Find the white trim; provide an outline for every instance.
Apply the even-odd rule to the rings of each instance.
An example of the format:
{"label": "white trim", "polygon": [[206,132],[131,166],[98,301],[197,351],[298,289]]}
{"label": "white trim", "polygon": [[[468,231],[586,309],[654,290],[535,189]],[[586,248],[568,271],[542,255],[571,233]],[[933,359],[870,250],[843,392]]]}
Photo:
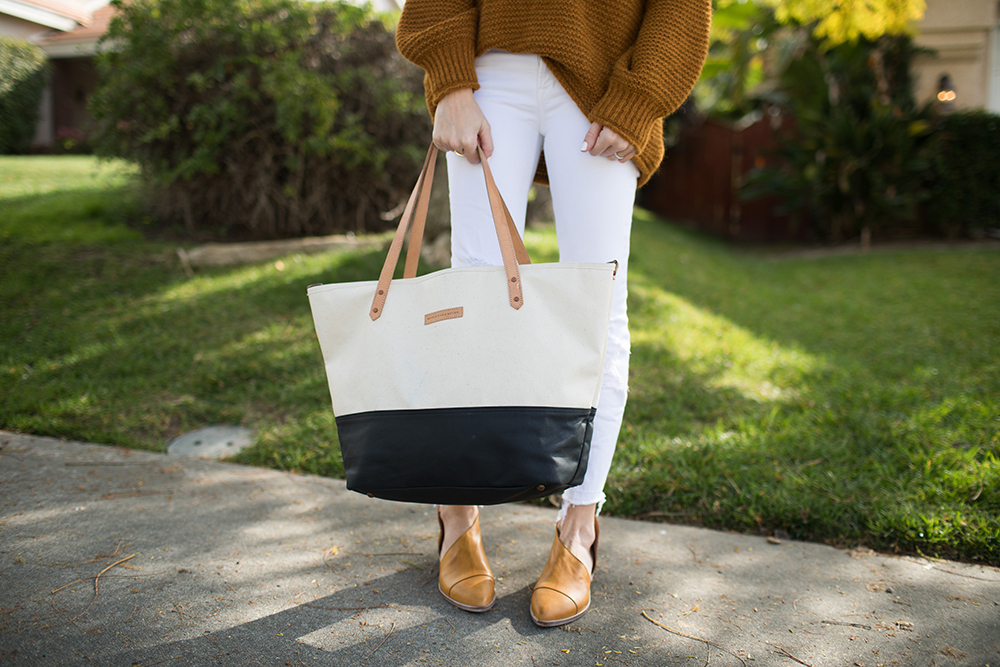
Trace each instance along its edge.
{"label": "white trim", "polygon": [[80,25],[77,21],[50,10],[14,0],[0,0],[0,12],[35,23],[66,32],[74,29]]}
{"label": "white trim", "polygon": [[90,0],[83,3],[83,9],[88,13],[92,14],[110,3],[110,0]]}
{"label": "white trim", "polygon": [[36,128],[36,132],[33,145],[47,147],[52,146],[54,142],[53,119],[53,98],[51,76],[43,92],[39,105],[39,116]]}
{"label": "white trim", "polygon": [[1000,113],[1000,3],[996,9],[998,15],[994,17],[994,23],[989,36],[989,52],[987,62],[987,110],[993,113]]}
{"label": "white trim", "polygon": [[77,41],[62,41],[52,44],[41,45],[40,47],[49,58],[63,58],[86,57],[96,55],[98,51],[96,38]]}

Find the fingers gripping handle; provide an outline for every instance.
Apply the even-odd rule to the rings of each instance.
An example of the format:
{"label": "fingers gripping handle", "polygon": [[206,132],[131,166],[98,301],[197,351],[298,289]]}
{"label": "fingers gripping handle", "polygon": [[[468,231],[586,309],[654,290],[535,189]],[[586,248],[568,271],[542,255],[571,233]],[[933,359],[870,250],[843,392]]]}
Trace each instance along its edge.
{"label": "fingers gripping handle", "polygon": [[[378,319],[383,311],[393,274],[401,254],[404,239],[412,220],[413,228],[403,277],[414,277],[434,173],[434,167],[438,149],[432,145],[426,155],[421,173],[408,201],[394,236],[379,278],[369,316],[373,321]],[[530,263],[523,243],[496,185],[482,149],[477,147],[483,169],[492,213],[505,271],[509,303],[513,308],[518,309],[524,304],[518,265]]]}

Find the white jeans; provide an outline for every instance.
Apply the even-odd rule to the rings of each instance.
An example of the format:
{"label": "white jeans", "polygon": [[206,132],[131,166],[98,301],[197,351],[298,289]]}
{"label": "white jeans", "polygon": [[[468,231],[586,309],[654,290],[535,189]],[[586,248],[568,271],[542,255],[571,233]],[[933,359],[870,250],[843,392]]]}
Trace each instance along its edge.
{"label": "white jeans", "polygon": [[[523,234],[529,192],[541,150],[545,153],[561,261],[609,262],[617,259],[619,268],[615,282],[606,361],[601,393],[595,421],[588,468],[583,484],[563,492],[564,505],[604,504],[603,490],[617,442],[626,400],[630,343],[626,305],[630,232],[638,169],[632,164],[592,156],[580,150],[591,124],[538,56],[493,50],[476,59],[476,71],[481,87],[474,96],[490,124],[495,149],[489,165],[519,231]],[[453,267],[502,264],[481,168],[469,164],[466,159],[450,152],[447,157],[451,203]]]}

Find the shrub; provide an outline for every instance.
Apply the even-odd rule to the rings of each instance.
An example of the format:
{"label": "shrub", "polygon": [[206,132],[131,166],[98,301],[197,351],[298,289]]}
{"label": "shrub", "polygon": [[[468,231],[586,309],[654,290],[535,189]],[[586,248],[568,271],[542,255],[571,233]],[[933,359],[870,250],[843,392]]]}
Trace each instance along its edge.
{"label": "shrub", "polygon": [[952,237],[963,235],[977,236],[989,228],[1000,228],[1000,116],[980,111],[969,111],[943,116],[936,122],[939,135],[939,149],[932,158],[930,193],[926,208],[927,220],[932,229]]}
{"label": "shrub", "polygon": [[53,148],[53,152],[57,154],[92,154],[93,150],[90,144],[90,140],[89,133],[82,129],[67,127],[59,127],[55,133]]}
{"label": "shrub", "polygon": [[26,153],[30,148],[35,135],[41,97],[47,81],[49,67],[44,52],[29,42],[0,35],[0,154]]}
{"label": "shrub", "polygon": [[159,0],[143,3],[114,0],[117,14],[102,42],[114,48],[99,56],[100,84],[90,105],[97,124],[93,138],[98,153],[136,161],[149,185],[162,224],[184,223],[189,233],[262,238],[382,229],[387,224],[379,214],[394,208],[414,182],[429,134],[423,103],[420,70],[406,63],[396,52],[392,33],[369,11],[341,2],[310,3],[297,0]]}
{"label": "shrub", "polygon": [[780,165],[752,170],[743,193],[746,199],[772,194],[782,201],[781,212],[804,212],[811,218],[813,229],[827,240],[840,241],[853,237],[905,229],[914,226],[921,202],[929,195],[922,186],[930,167],[928,158],[935,141],[929,109],[917,109],[913,100],[909,64],[916,50],[909,36],[892,36],[874,42],[863,40],[826,49],[813,37],[799,57],[788,65],[769,100],[788,111],[794,120],[776,152]]}

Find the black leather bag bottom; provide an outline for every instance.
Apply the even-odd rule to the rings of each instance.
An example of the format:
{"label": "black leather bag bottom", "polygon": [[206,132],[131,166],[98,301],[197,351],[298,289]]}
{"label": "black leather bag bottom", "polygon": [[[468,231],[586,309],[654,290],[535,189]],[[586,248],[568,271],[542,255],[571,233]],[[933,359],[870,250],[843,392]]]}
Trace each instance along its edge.
{"label": "black leather bag bottom", "polygon": [[596,410],[537,407],[489,407],[386,411],[352,414],[336,419],[347,480],[347,488],[373,497],[406,502],[457,505],[492,505],[543,497],[582,483],[585,475]]}

